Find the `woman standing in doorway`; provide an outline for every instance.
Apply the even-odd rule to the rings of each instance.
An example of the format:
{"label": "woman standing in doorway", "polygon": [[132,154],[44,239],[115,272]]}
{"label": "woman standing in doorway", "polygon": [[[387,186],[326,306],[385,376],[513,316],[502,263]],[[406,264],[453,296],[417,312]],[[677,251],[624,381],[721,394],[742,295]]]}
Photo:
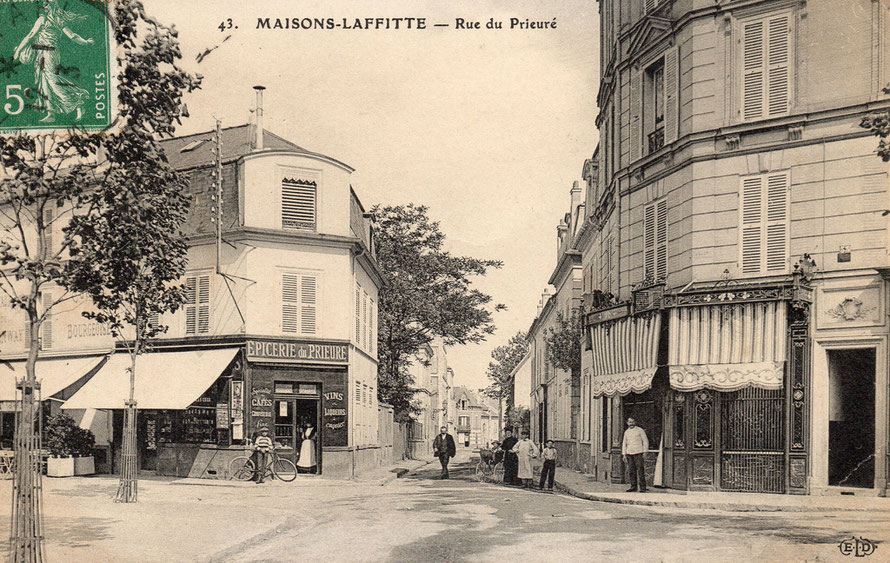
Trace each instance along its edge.
{"label": "woman standing in doorway", "polygon": [[317,468],[316,445],[316,430],[314,427],[314,422],[310,420],[306,420],[303,425],[304,428],[297,467],[299,473],[316,473]]}

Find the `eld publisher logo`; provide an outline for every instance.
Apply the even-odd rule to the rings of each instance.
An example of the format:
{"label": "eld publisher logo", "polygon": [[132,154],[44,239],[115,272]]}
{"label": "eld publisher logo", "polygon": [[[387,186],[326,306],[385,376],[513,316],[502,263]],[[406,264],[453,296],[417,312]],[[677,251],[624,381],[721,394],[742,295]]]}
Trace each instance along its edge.
{"label": "eld publisher logo", "polygon": [[877,544],[863,537],[858,538],[854,536],[849,539],[845,539],[838,544],[838,547],[841,553],[846,556],[863,557],[869,556],[873,554],[877,548]]}

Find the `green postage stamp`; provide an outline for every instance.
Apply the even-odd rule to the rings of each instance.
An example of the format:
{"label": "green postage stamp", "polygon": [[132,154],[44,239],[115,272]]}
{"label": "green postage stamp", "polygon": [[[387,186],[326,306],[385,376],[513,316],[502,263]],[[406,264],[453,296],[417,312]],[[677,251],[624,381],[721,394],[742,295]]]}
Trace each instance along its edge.
{"label": "green postage stamp", "polygon": [[114,82],[114,38],[107,15],[109,4],[101,0],[0,0],[0,108],[0,133],[23,131],[42,133],[72,130],[101,131],[109,128],[113,123],[116,104]]}

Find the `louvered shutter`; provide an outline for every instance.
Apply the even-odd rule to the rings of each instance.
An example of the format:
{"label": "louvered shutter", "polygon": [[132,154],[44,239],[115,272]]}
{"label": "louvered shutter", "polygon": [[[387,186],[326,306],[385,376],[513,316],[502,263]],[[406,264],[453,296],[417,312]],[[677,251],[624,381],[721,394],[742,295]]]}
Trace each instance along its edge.
{"label": "louvered shutter", "polygon": [[281,195],[282,229],[315,229],[316,223],[316,208],[317,186],[316,181],[306,180],[297,180],[285,178],[282,182]]}
{"label": "louvered shutter", "polygon": [[767,50],[768,72],[767,101],[768,112],[770,116],[781,115],[787,113],[789,109],[790,72],[789,68],[790,46],[790,37],[789,15],[775,16],[768,20],[768,35]]}
{"label": "louvered shutter", "polygon": [[48,259],[54,256],[54,239],[53,235],[54,225],[53,218],[54,220],[54,213],[52,208],[45,208],[43,213],[44,217],[43,219],[44,225],[45,240],[44,259]]}
{"label": "louvered shutter", "polygon": [[197,321],[197,278],[193,277],[187,277],[185,284],[186,299],[184,308],[186,321],[185,324],[185,334],[192,335],[196,333]]}
{"label": "louvered shutter", "polygon": [[199,276],[197,286],[197,331],[200,335],[209,333],[210,317],[210,276]]}
{"label": "louvered shutter", "polygon": [[300,325],[302,334],[307,335],[314,335],[317,330],[317,280],[315,276],[302,275],[300,282],[300,308],[301,319]]}
{"label": "louvered shutter", "polygon": [[741,270],[744,274],[761,273],[763,256],[762,249],[762,238],[763,187],[762,176],[743,178],[741,189],[741,242],[740,253]]}
{"label": "louvered shutter", "polygon": [[376,302],[372,300],[371,305],[372,305],[371,314],[371,322],[370,335],[371,337],[370,350],[372,354],[376,354],[377,344],[377,306]]}
{"label": "louvered shutter", "polygon": [[642,110],[642,81],[641,72],[636,70],[630,70],[631,74],[630,97],[630,127],[629,133],[630,137],[629,142],[630,159],[631,163],[637,161],[641,156],[642,120],[641,116]]}
{"label": "louvered shutter", "polygon": [[743,82],[742,89],[742,115],[744,120],[756,119],[763,116],[764,80],[765,71],[764,50],[764,21],[746,22],[743,26],[742,49]]}
{"label": "louvered shutter", "polygon": [[369,298],[367,293],[363,291],[362,300],[362,345],[367,350],[369,341],[367,328],[368,326],[368,304]]}
{"label": "louvered shutter", "polygon": [[664,56],[664,144],[672,143],[677,140],[679,132],[679,60],[677,47],[673,47],[666,50]]}
{"label": "louvered shutter", "polygon": [[153,311],[148,313],[147,318],[147,327],[150,331],[156,328],[160,325],[160,316],[157,311]]}
{"label": "louvered shutter", "polygon": [[645,0],[645,7],[646,13],[648,13],[655,9],[659,3],[658,0]]}
{"label": "louvered shutter", "polygon": [[357,346],[361,346],[361,297],[362,291],[360,285],[356,284],[355,295],[355,342]]}
{"label": "louvered shutter", "polygon": [[295,274],[282,274],[282,324],[281,322],[282,332],[289,333],[298,333],[299,303],[299,276]]}
{"label": "louvered shutter", "polygon": [[656,204],[656,214],[655,260],[656,264],[655,269],[655,280],[665,280],[667,272],[667,201],[663,199]]}
{"label": "louvered shutter", "polygon": [[656,276],[656,205],[650,205],[645,208],[644,225],[644,269],[643,278],[645,279],[650,277],[654,279]]}
{"label": "louvered shutter", "polygon": [[53,305],[53,296],[51,291],[44,291],[42,294],[42,302],[45,313],[43,322],[41,324],[41,333],[40,348],[44,350],[52,349],[53,343],[53,314],[50,307]]}
{"label": "louvered shutter", "polygon": [[767,175],[766,182],[766,237],[765,244],[766,272],[784,272],[787,266],[788,254],[788,177],[787,173]]}

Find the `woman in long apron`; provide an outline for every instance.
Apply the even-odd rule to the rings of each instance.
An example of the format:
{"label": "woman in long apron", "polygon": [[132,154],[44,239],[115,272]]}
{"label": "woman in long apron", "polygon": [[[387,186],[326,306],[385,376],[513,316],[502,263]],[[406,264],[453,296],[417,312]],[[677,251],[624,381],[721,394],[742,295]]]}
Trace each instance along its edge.
{"label": "woman in long apron", "polygon": [[316,436],[316,430],[314,427],[314,423],[310,421],[306,423],[305,428],[303,432],[299,458],[297,464],[298,473],[316,473],[317,469]]}

